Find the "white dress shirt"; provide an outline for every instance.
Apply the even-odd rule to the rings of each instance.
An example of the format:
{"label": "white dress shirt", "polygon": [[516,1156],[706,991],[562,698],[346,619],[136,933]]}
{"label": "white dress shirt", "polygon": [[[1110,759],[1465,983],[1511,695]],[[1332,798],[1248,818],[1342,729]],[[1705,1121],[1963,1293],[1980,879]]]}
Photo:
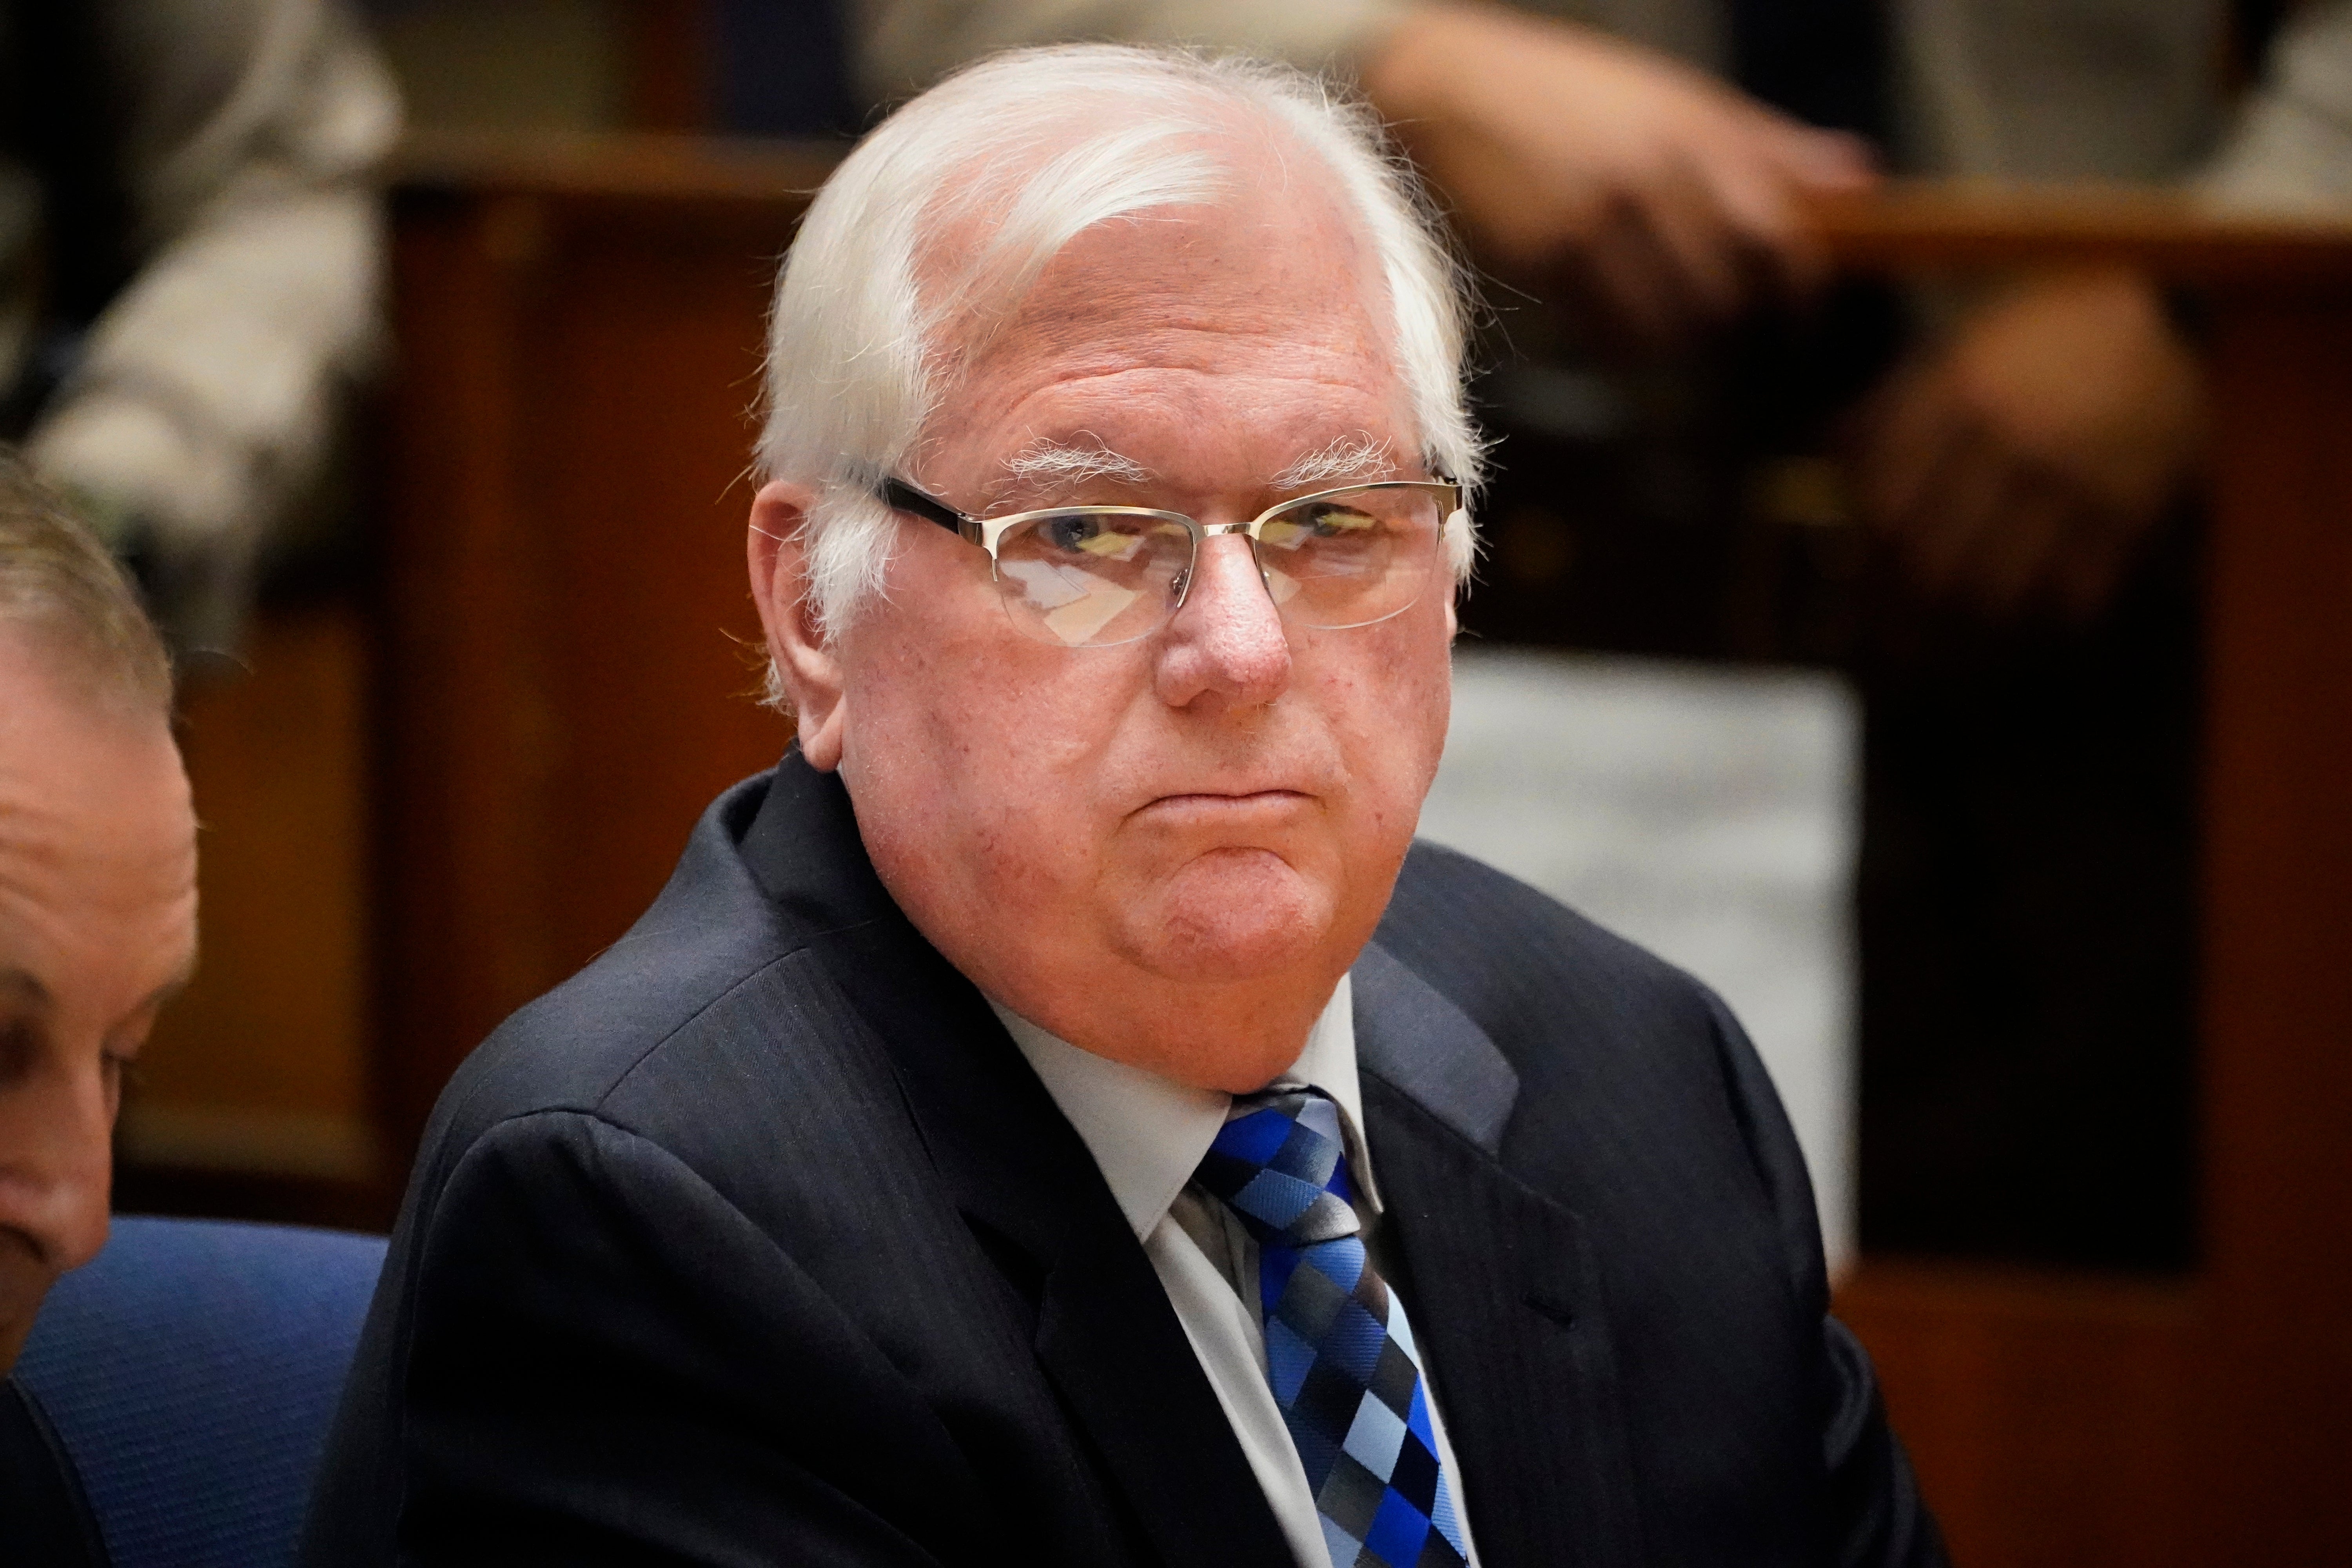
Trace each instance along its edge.
{"label": "white dress shirt", "polygon": [[[1224,1123],[1231,1096],[1184,1085],[1075,1047],[992,1001],[991,1005],[1093,1157],[1150,1259],[1300,1568],[1331,1568],[1314,1497],[1268,1381],[1257,1274],[1257,1246],[1225,1205],[1191,1184],[1192,1174]],[[1337,1104],[1368,1241],[1381,1207],[1363,1130],[1349,981],[1344,975],[1291,1068],[1276,1083],[1320,1089]],[[1469,1535],[1462,1474],[1452,1453],[1435,1388],[1424,1365],[1423,1374],[1438,1451],[1474,1568],[1478,1560]]]}

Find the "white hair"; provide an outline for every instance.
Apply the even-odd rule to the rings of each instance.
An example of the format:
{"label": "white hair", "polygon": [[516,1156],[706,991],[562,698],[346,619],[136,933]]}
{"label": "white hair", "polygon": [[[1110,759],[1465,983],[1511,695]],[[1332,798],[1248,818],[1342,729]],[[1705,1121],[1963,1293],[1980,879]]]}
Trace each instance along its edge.
{"label": "white hair", "polygon": [[[804,522],[809,598],[824,636],[835,636],[883,583],[894,523],[870,487],[910,462],[955,357],[983,342],[1065,245],[1093,226],[1156,206],[1214,205],[1233,185],[1220,150],[1242,147],[1237,120],[1286,133],[1325,164],[1376,257],[1392,321],[1395,363],[1431,468],[1475,486],[1484,456],[1463,395],[1467,289],[1441,222],[1369,108],[1291,68],[1252,60],[1122,46],[1084,45],[1016,50],[980,61],[905,104],[861,142],[817,194],[781,272],[770,324],[760,470],[809,486],[816,496]],[[971,224],[983,237],[947,256],[925,247],[948,224]],[[1467,575],[1475,545],[1463,528],[1448,542],[1456,580]],[[1335,472],[1361,451],[1322,454]],[[1041,466],[1075,458],[1038,452]]]}

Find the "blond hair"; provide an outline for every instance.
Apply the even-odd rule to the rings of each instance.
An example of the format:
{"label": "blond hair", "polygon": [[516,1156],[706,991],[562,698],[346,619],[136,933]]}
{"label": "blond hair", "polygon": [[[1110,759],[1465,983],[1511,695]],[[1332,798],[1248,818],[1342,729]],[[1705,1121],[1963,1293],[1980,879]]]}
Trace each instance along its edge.
{"label": "blond hair", "polygon": [[170,656],[125,572],[61,497],[36,479],[15,451],[0,447],[0,624],[22,627],[62,660],[60,671],[101,702],[133,713],[169,717],[173,694]]}

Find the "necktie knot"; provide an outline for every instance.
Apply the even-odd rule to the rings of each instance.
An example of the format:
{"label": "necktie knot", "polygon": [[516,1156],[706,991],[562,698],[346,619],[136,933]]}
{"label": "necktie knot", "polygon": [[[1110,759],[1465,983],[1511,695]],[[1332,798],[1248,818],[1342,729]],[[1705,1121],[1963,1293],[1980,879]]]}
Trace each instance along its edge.
{"label": "necktie knot", "polygon": [[1336,1104],[1314,1089],[1285,1089],[1236,1098],[1228,1119],[1199,1168],[1194,1179],[1233,1210],[1257,1242],[1304,1246],[1355,1234],[1360,1230]]}

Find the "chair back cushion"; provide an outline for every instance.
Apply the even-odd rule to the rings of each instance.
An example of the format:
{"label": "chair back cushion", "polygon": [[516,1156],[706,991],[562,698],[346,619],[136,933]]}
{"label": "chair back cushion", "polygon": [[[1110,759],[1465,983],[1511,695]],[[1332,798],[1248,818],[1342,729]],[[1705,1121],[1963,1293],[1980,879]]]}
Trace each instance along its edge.
{"label": "chair back cushion", "polygon": [[114,1568],[280,1568],[292,1563],[310,1485],[385,1251],[384,1238],[290,1226],[117,1216],[107,1247],[91,1264],[61,1279],[41,1311],[15,1377],[39,1404],[79,1471]]}

